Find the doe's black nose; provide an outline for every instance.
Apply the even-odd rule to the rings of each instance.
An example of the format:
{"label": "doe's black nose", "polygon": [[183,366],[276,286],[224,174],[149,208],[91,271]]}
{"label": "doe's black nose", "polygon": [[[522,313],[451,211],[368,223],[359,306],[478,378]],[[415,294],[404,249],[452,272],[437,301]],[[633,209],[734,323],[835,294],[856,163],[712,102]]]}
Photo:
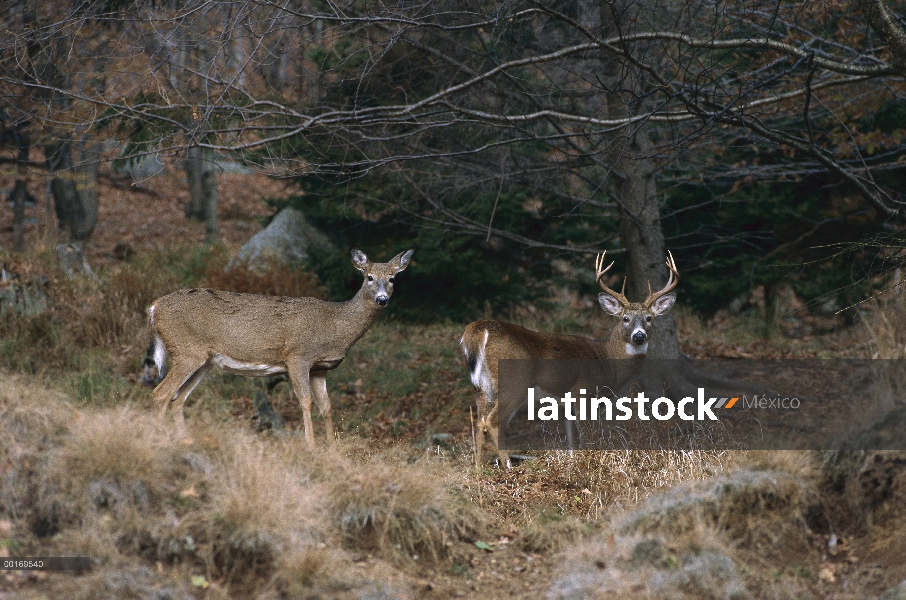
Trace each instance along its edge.
{"label": "doe's black nose", "polygon": [[376,298],[376,301],[379,306],[386,306],[388,302],[388,298],[383,296],[381,297]]}
{"label": "doe's black nose", "polygon": [[632,340],[635,344],[640,345],[644,343],[647,339],[647,334],[642,331],[637,331],[632,335]]}

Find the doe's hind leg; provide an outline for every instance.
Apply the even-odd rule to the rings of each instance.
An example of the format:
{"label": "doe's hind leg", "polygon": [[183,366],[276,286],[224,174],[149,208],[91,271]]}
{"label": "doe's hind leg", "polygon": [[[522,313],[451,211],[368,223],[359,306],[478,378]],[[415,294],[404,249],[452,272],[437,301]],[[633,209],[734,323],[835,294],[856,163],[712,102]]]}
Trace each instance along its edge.
{"label": "doe's hind leg", "polygon": [[185,429],[184,410],[185,403],[188,397],[213,366],[209,359],[197,369],[179,389],[173,402],[174,408],[174,419],[178,429],[182,431]]}
{"label": "doe's hind leg", "polygon": [[204,363],[206,359],[194,360],[179,359],[171,356],[170,361],[170,367],[166,376],[154,389],[152,393],[155,405],[162,420],[165,418],[168,407],[175,398],[178,391],[183,385]]}
{"label": "doe's hind leg", "polygon": [[[165,378],[157,386],[153,392],[154,402],[161,420],[165,420],[168,408],[183,388],[207,362],[207,357],[190,359],[183,357],[171,356],[170,367]],[[200,379],[187,390],[191,392]]]}

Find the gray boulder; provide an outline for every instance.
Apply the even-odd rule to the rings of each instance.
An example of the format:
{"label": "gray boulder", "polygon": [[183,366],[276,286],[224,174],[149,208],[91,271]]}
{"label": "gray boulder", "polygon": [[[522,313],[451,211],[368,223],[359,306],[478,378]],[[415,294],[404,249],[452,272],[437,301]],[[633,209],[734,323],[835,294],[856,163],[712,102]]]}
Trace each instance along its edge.
{"label": "gray boulder", "polygon": [[898,585],[889,589],[880,595],[878,600],[906,600],[906,579]]}
{"label": "gray boulder", "polygon": [[86,275],[93,279],[97,280],[98,278],[89,265],[84,255],[82,244],[78,242],[72,242],[74,243],[60,244],[56,246],[57,257],[61,268],[67,277],[76,277],[82,275]]}
{"label": "gray boulder", "polygon": [[750,595],[735,564],[724,550],[705,541],[680,549],[669,548],[660,538],[612,536],[604,539],[599,538],[583,543],[561,555],[562,559],[547,596],[551,600],[616,600],[626,598],[638,598],[674,600],[751,600]]}
{"label": "gray boulder", "polygon": [[301,212],[291,208],[286,208],[277,214],[268,226],[249,240],[239,251],[237,258],[252,267],[264,267],[270,262],[289,264],[310,263],[312,250],[335,253],[336,249],[324,234],[308,223]]}

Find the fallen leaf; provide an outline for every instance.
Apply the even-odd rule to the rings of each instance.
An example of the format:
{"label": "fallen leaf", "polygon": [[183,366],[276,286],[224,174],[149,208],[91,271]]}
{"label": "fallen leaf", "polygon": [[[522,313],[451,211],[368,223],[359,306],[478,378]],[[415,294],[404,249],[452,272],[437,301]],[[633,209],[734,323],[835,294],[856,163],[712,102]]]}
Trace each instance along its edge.
{"label": "fallen leaf", "polygon": [[494,550],[491,545],[481,541],[477,541],[474,543],[477,548],[490,552],[493,552]]}
{"label": "fallen leaf", "polygon": [[191,576],[191,582],[193,586],[203,589],[207,589],[210,585],[210,584],[203,575]]}
{"label": "fallen leaf", "polygon": [[201,497],[195,489],[193,485],[188,488],[180,492],[179,495],[182,497],[189,497],[196,498]]}

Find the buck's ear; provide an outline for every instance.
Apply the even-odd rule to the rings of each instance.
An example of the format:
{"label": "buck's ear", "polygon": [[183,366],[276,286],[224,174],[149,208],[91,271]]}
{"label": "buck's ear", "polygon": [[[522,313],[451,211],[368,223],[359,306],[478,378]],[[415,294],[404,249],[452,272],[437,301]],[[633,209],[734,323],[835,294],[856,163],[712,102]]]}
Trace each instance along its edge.
{"label": "buck's ear", "polygon": [[355,268],[363,272],[364,272],[370,263],[366,255],[363,251],[355,247],[351,249],[351,256],[352,262]]}
{"label": "buck's ear", "polygon": [[669,311],[676,301],[676,295],[672,292],[658,298],[651,306],[650,310],[655,316],[659,316]]}
{"label": "buck's ear", "polygon": [[599,303],[602,309],[609,314],[615,316],[619,316],[622,311],[622,306],[618,299],[608,293],[602,292],[598,295]]}
{"label": "buck's ear", "polygon": [[390,262],[390,263],[395,272],[400,272],[404,270],[409,263],[414,252],[414,249],[409,249],[394,257]]}

